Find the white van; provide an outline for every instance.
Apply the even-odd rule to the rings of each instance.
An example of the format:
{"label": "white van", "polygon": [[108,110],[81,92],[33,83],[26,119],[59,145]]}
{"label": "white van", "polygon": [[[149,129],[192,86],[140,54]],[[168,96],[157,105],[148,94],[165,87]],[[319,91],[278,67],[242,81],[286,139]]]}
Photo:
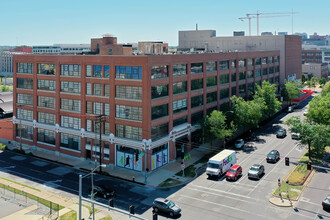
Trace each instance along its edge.
{"label": "white van", "polygon": [[226,172],[235,164],[236,164],[236,152],[232,150],[223,150],[211,158],[209,159],[206,170],[206,174],[209,176],[215,176],[219,177]]}

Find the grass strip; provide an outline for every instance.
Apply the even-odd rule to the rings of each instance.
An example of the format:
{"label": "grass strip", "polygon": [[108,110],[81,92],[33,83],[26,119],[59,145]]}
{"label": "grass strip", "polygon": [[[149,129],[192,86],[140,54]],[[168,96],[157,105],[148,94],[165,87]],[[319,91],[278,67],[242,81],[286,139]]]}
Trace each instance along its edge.
{"label": "grass strip", "polygon": [[178,185],[182,183],[181,181],[175,179],[169,178],[167,179],[163,182],[158,185],[158,187],[169,187]]}
{"label": "grass strip", "polygon": [[[195,177],[196,173],[195,174],[196,167],[195,169],[194,165],[191,165],[187,167],[184,169],[184,177],[188,177],[192,178]],[[182,176],[183,171],[182,170],[180,171],[174,175],[178,176]]]}
{"label": "grass strip", "polygon": [[0,177],[0,178],[13,183],[26,187],[37,191],[41,192],[41,190],[27,185],[14,181],[13,180],[2,177]]}
{"label": "grass strip", "polygon": [[71,211],[59,217],[61,218],[58,219],[63,220],[76,220],[77,218],[77,212],[73,210],[71,210]]}

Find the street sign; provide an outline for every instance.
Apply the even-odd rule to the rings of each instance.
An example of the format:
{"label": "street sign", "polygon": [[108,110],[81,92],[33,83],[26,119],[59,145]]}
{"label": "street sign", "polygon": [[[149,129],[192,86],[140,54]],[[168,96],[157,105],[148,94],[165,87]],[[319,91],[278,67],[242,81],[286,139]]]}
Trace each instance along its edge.
{"label": "street sign", "polygon": [[185,167],[184,163],[183,165],[182,163],[181,168],[184,169]]}

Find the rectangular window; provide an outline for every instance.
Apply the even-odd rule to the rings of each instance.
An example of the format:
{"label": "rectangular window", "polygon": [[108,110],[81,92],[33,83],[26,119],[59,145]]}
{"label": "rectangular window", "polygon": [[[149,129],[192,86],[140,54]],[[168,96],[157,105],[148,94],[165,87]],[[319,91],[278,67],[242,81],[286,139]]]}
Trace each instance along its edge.
{"label": "rectangular window", "polygon": [[256,69],[255,72],[255,76],[256,78],[261,76],[261,70],[260,69]]}
{"label": "rectangular window", "polygon": [[271,64],[273,63],[273,57],[268,57],[268,63]]}
{"label": "rectangular window", "polygon": [[151,79],[156,79],[167,78],[168,76],[168,67],[167,65],[163,65],[161,66],[152,66],[151,73]]}
{"label": "rectangular window", "polygon": [[92,75],[92,65],[86,65],[86,77],[91,77]]}
{"label": "rectangular window", "polygon": [[29,110],[21,109],[17,109],[17,118],[20,119],[29,121],[33,121],[33,111]]}
{"label": "rectangular window", "polygon": [[74,150],[80,151],[81,149],[81,140],[79,136],[72,135],[63,133],[61,133],[61,138],[60,147],[68,148]]}
{"label": "rectangular window", "polygon": [[246,92],[246,88],[245,84],[243,85],[239,85],[239,93],[241,94]]}
{"label": "rectangular window", "polygon": [[279,73],[279,66],[275,66],[275,71],[274,69],[275,73]]}
{"label": "rectangular window", "polygon": [[38,132],[37,141],[42,142],[53,145],[55,145],[55,132],[53,131],[43,129],[39,128],[38,127]]}
{"label": "rectangular window", "polygon": [[56,89],[56,82],[51,80],[38,80],[38,89],[41,90],[55,91]]}
{"label": "rectangular window", "polygon": [[229,75],[227,74],[225,75],[220,75],[220,84],[225,84],[229,83]]}
{"label": "rectangular window", "polygon": [[33,95],[25,94],[17,94],[17,102],[18,104],[29,105],[33,105]]}
{"label": "rectangular window", "polygon": [[174,64],[173,67],[173,76],[176,77],[183,76],[187,75],[187,64]]}
{"label": "rectangular window", "polygon": [[207,62],[206,65],[206,72],[216,72],[217,70],[217,62]]}
{"label": "rectangular window", "polygon": [[229,61],[227,60],[223,61],[220,61],[219,66],[220,64],[220,71],[223,70],[228,70],[229,68]]}
{"label": "rectangular window", "polygon": [[275,56],[274,59],[274,63],[278,64],[279,62],[279,56]]}
{"label": "rectangular window", "polygon": [[187,92],[187,81],[183,82],[173,83],[173,94],[177,94],[185,92]]}
{"label": "rectangular window", "polygon": [[103,113],[103,103],[94,102],[93,105],[93,114],[98,115],[102,115]]}
{"label": "rectangular window", "polygon": [[25,139],[32,140],[33,140],[33,127],[24,125],[21,125],[17,124],[16,130],[16,134]]}
{"label": "rectangular window", "polygon": [[86,95],[92,95],[92,84],[90,83],[86,83]]}
{"label": "rectangular window", "polygon": [[239,80],[245,80],[246,78],[246,72],[239,72]]}
{"label": "rectangular window", "polygon": [[261,65],[261,58],[256,58],[255,60],[255,64],[256,66]]}
{"label": "rectangular window", "polygon": [[245,66],[245,59],[240,59],[239,62],[239,68],[244,68]]}
{"label": "rectangular window", "polygon": [[175,120],[173,120],[173,127],[183,124],[187,122],[187,117],[186,116]]}
{"label": "rectangular window", "polygon": [[231,88],[231,94],[232,96],[236,95],[236,86],[235,86]]}
{"label": "rectangular window", "polygon": [[110,104],[104,104],[104,113],[105,115],[110,116]]}
{"label": "rectangular window", "polygon": [[152,86],[151,89],[152,94],[150,95],[152,95],[152,99],[158,98],[166,96],[168,96],[168,85],[159,85],[157,86]]}
{"label": "rectangular window", "polygon": [[195,113],[191,115],[191,124],[194,125],[198,123],[203,117],[204,119],[203,112],[204,111],[200,111],[200,112]]}
{"label": "rectangular window", "polygon": [[194,79],[196,80],[191,80],[191,90],[193,90],[202,89],[203,87],[203,79]]}
{"label": "rectangular window", "polygon": [[38,64],[38,74],[51,75],[55,75],[56,73],[56,65],[54,64]]}
{"label": "rectangular window", "polygon": [[77,129],[77,130],[81,129],[81,120],[80,118],[65,116],[61,116],[61,126],[64,127],[68,128]]}
{"label": "rectangular window", "polygon": [[96,78],[102,78],[102,65],[93,65],[93,77]]}
{"label": "rectangular window", "polygon": [[237,74],[236,73],[232,73],[231,76],[231,82],[235,82],[236,80],[236,76]]}
{"label": "rectangular window", "polygon": [[38,106],[41,107],[55,109],[56,99],[55,97],[54,97],[38,96]]}
{"label": "rectangular window", "polygon": [[41,123],[55,125],[56,123],[56,118],[55,114],[46,113],[40,112],[38,112],[38,122]]}
{"label": "rectangular window", "polygon": [[141,80],[142,78],[142,67],[126,66],[116,66],[116,79],[128,79]]}
{"label": "rectangular window", "polygon": [[80,114],[81,110],[81,101],[79,100],[65,99],[61,99],[61,110],[65,110],[70,111],[79,112]]}
{"label": "rectangular window", "polygon": [[213,77],[209,77],[208,76],[207,81],[206,84],[207,82],[207,87],[210,87],[218,85],[217,84],[217,77],[215,76]]}
{"label": "rectangular window", "polygon": [[269,67],[269,74],[273,74],[274,72],[274,67]]}
{"label": "rectangular window", "polygon": [[17,88],[22,89],[26,89],[33,90],[33,79],[27,79],[21,78],[17,78]]}
{"label": "rectangular window", "polygon": [[252,69],[251,71],[247,71],[247,78],[250,79],[254,77],[253,74],[254,76],[253,71]]}
{"label": "rectangular window", "polygon": [[217,92],[210,92],[212,93],[207,93],[207,98],[206,102],[209,103],[217,101]]}
{"label": "rectangular window", "polygon": [[70,64],[62,64],[61,67],[61,75],[66,76],[71,76],[80,77],[81,75],[81,67],[80,65]]}
{"label": "rectangular window", "polygon": [[116,86],[116,98],[131,99],[138,100],[142,100],[142,87],[126,86]]}
{"label": "rectangular window", "polygon": [[93,84],[93,95],[96,96],[102,96],[102,84]]}
{"label": "rectangular window", "polygon": [[124,125],[116,124],[116,136],[123,138],[125,138],[137,140],[142,140],[142,128],[130,126]]}
{"label": "rectangular window", "polygon": [[275,79],[275,83],[278,83],[279,81],[279,76],[276,76]]}
{"label": "rectangular window", "polygon": [[263,68],[265,69],[262,69],[263,75],[267,75],[267,68]]}
{"label": "rectangular window", "polygon": [[227,98],[229,98],[229,88],[225,89],[220,90],[220,100]]}
{"label": "rectangular window", "polygon": [[254,62],[253,58],[249,58],[247,59],[248,67],[252,67],[253,66],[253,62]]}
{"label": "rectangular window", "polygon": [[183,100],[173,101],[173,113],[177,113],[179,112],[186,111],[187,109],[187,99],[181,99]]}
{"label": "rectangular window", "polygon": [[269,77],[269,81],[272,85],[274,82],[274,81],[272,77],[270,79]]}
{"label": "rectangular window", "polygon": [[191,74],[198,74],[203,73],[203,63],[191,63]]}
{"label": "rectangular window", "polygon": [[110,76],[110,66],[109,65],[105,65],[104,68],[104,78],[109,78]]}
{"label": "rectangular window", "polygon": [[231,69],[235,69],[236,67],[236,60],[231,60]]}
{"label": "rectangular window", "polygon": [[264,64],[262,65],[267,64],[267,57],[263,57],[262,60],[262,64]]}
{"label": "rectangular window", "polygon": [[33,74],[33,64],[31,63],[17,63],[17,73],[20,73]]}
{"label": "rectangular window", "polygon": [[80,82],[71,82],[61,81],[61,92],[70,93],[80,94],[81,91],[80,86]]}
{"label": "rectangular window", "polygon": [[168,127],[169,129],[168,123],[164,123],[166,124],[162,124],[157,126],[152,127],[151,132],[151,137],[153,141],[160,139],[163,137],[167,136],[168,134]]}
{"label": "rectangular window", "polygon": [[116,117],[119,118],[133,120],[142,121],[142,108],[140,107],[127,106],[121,105],[116,105]]}
{"label": "rectangular window", "polygon": [[152,120],[166,116],[168,116],[168,104],[165,104],[161,105],[152,107]]}
{"label": "rectangular window", "polygon": [[203,95],[201,95],[197,96],[191,97],[191,108],[198,107],[198,106],[202,106],[203,104]]}
{"label": "rectangular window", "polygon": [[104,84],[104,95],[105,97],[109,97],[110,91],[110,87],[107,83],[105,86]]}
{"label": "rectangular window", "polygon": [[88,114],[92,114],[92,102],[87,101],[86,104],[86,113]]}

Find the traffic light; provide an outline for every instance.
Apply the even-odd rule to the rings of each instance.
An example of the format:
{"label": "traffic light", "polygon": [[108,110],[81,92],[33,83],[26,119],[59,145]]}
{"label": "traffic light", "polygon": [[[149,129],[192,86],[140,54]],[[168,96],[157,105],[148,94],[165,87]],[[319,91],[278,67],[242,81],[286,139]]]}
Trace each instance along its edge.
{"label": "traffic light", "polygon": [[289,157],[285,157],[285,165],[288,166],[289,166]]}
{"label": "traffic light", "polygon": [[139,159],[139,154],[137,152],[135,155],[135,161],[137,162]]}
{"label": "traffic light", "polygon": [[307,166],[307,170],[311,170],[311,166],[312,166],[310,161],[309,163],[308,161]]}
{"label": "traffic light", "polygon": [[110,207],[114,207],[114,200],[113,199],[109,199],[109,205]]}
{"label": "traffic light", "polygon": [[130,204],[129,209],[130,214],[134,214],[132,215],[136,214],[134,212],[134,205],[131,205]]}

